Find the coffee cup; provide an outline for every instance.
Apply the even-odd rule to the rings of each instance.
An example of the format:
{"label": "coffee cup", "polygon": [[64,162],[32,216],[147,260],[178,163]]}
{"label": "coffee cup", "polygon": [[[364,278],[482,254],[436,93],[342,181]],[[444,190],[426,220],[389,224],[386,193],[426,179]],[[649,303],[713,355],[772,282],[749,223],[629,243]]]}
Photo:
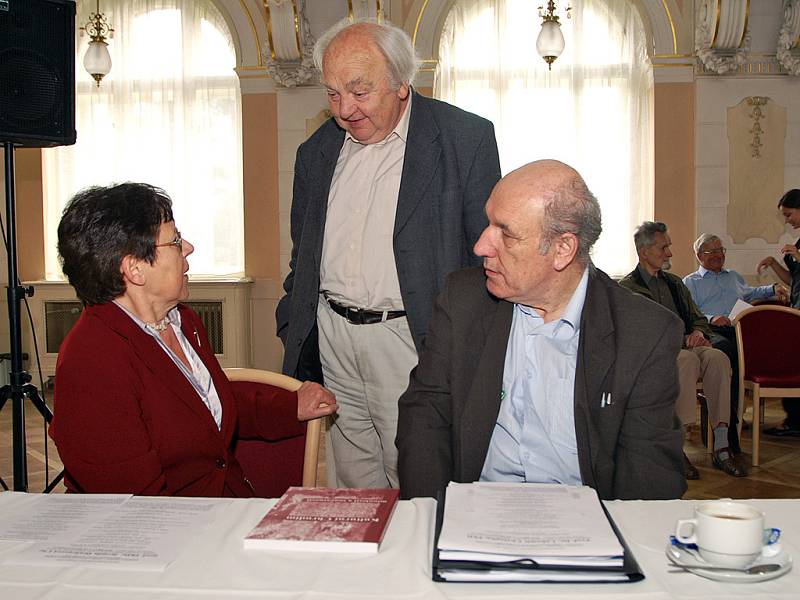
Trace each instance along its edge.
{"label": "coffee cup", "polygon": [[683,544],[696,544],[701,557],[712,565],[724,567],[741,568],[750,564],[760,556],[764,543],[764,514],[757,509],[746,504],[724,500],[701,503],[695,506],[694,518],[677,520],[675,538]]}

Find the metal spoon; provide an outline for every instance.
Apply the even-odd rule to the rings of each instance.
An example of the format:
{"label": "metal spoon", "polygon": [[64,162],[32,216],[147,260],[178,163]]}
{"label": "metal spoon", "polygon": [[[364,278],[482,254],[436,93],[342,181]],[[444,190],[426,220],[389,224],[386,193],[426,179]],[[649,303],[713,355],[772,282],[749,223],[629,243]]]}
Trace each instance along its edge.
{"label": "metal spoon", "polygon": [[761,575],[779,570],[783,565],[775,563],[767,563],[759,564],[744,568],[722,567],[709,565],[691,564],[672,562],[675,566],[691,570],[722,571],[737,572],[749,575]]}

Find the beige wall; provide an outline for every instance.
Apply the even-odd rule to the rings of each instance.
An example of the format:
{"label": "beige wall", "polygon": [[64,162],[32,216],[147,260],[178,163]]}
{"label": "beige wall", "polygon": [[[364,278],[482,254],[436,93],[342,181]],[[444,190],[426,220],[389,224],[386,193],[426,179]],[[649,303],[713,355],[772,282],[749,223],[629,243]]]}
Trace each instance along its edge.
{"label": "beige wall", "polygon": [[279,256],[278,150],[277,127],[277,98],[275,93],[243,94],[242,99],[243,164],[245,259],[245,273],[254,278],[278,278],[280,273]]}
{"label": "beige wall", "polygon": [[667,224],[673,244],[672,249],[674,255],[672,272],[682,276],[696,269],[691,247],[695,234],[696,213],[695,208],[694,161],[695,83],[663,83],[655,85],[655,195],[654,218]]}
{"label": "beige wall", "polygon": [[44,242],[43,203],[41,150],[28,148],[15,150],[17,235],[18,245],[18,272],[21,280],[35,280],[44,278]]}

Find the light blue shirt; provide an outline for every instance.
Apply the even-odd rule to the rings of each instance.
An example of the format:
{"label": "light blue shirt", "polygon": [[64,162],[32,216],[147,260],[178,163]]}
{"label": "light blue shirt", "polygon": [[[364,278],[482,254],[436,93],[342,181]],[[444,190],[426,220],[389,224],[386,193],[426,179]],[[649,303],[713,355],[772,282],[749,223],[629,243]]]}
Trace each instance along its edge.
{"label": "light blue shirt", "polygon": [[734,271],[723,268],[720,272],[710,271],[701,266],[697,271],[686,276],[683,280],[696,304],[709,320],[715,316],[728,316],[738,298],[748,302],[772,298],[775,294],[774,285],[769,285],[754,287],[748,286],[740,274]]}
{"label": "light blue shirt", "polygon": [[574,420],[574,387],[580,331],[580,321],[588,284],[588,269],[586,269],[561,318],[548,323],[532,308],[518,304],[514,305],[513,319],[505,359],[500,409],[481,476],[481,481],[500,481],[581,484]]}

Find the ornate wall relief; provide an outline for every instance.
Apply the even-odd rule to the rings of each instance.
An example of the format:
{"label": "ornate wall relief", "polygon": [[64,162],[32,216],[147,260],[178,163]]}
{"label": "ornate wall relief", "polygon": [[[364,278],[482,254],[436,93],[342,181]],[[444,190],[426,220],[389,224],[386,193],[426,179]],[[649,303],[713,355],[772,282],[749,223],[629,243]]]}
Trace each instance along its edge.
{"label": "ornate wall relief", "polygon": [[784,69],[792,75],[800,76],[800,0],[783,0],[783,21],[778,35],[776,53],[776,57]]}
{"label": "ornate wall relief", "polygon": [[776,208],[777,201],[784,192],[784,153],[787,122],[787,110],[767,97],[753,96],[743,99],[738,105],[727,108],[727,125],[729,149],[729,202],[727,212],[727,231],[735,244],[743,244],[750,238],[761,238],[770,243],[777,243],[784,230],[784,225]]}
{"label": "ornate wall relief", "polygon": [[747,26],[749,15],[749,0],[700,0],[696,8],[695,35],[695,48],[698,58],[707,70],[720,74],[736,71],[745,61],[750,49],[750,33]]}
{"label": "ornate wall relief", "polygon": [[264,50],[264,62],[268,73],[279,86],[293,87],[307,83],[314,83],[316,76],[312,55],[315,40],[311,34],[308,22],[305,16],[305,0],[264,0],[267,20],[267,46]]}

